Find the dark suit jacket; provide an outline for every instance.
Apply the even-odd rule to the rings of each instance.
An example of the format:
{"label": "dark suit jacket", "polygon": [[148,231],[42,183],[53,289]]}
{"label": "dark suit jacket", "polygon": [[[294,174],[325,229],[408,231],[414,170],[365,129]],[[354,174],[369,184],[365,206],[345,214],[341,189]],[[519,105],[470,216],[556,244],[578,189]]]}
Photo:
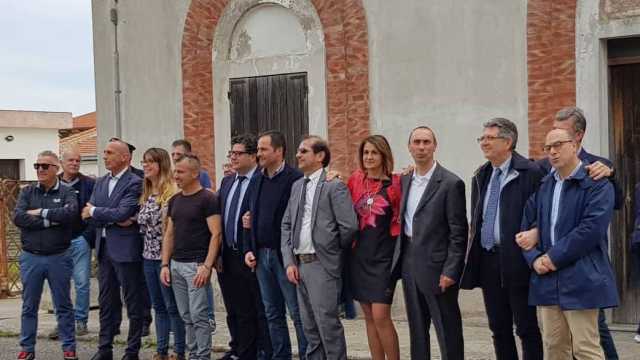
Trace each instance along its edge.
{"label": "dark suit jacket", "polygon": [[[613,168],[613,165],[611,161],[605,158],[589,153],[582,147],[578,155],[581,161],[586,165],[592,164],[597,161],[601,162],[610,168]],[[614,209],[619,210],[622,206],[622,190],[617,182],[615,174],[608,179],[614,187]],[[538,159],[537,163],[545,172],[545,174],[549,173],[552,167],[547,157],[539,160]]]}
{"label": "dark suit jacket", "polygon": [[[516,174],[509,176],[500,196],[500,228],[501,250],[499,254],[500,258],[501,280],[503,284],[511,286],[528,286],[531,271],[522,255],[521,249],[515,241],[515,236],[521,229],[523,211],[530,196],[536,192],[544,175],[544,171],[534,163],[514,152],[511,159],[510,173]],[[472,289],[479,286],[481,246],[480,242],[484,202],[489,183],[494,169],[489,161],[477,170],[472,180],[471,213],[471,228],[464,272],[461,282],[461,288]]]}
{"label": "dark suit jacket", "polygon": [[97,179],[90,202],[96,207],[92,216],[96,229],[96,253],[99,258],[104,250],[102,235],[102,229],[106,228],[106,255],[115,262],[130,262],[141,261],[143,243],[137,223],[127,227],[122,227],[116,224],[130,218],[139,211],[139,201],[142,189],[142,180],[128,169],[118,181],[110,197],[108,193],[108,186],[110,177],[108,174]]}
{"label": "dark suit jacket", "polygon": [[[259,167],[257,167],[249,181],[249,183],[241,203],[239,204],[240,210],[238,220],[235,225],[237,228],[237,247],[243,255],[244,251],[243,247],[245,242],[244,238],[251,236],[250,230],[245,231],[242,225],[242,215],[248,211],[253,211],[252,206],[255,206],[257,194],[257,186],[262,175]],[[228,199],[231,189],[236,178],[236,173],[225,177],[222,179],[219,192],[221,208],[222,230],[222,237],[223,245],[220,251],[220,257],[227,246],[227,242],[225,234],[226,220],[226,203],[232,199]],[[244,259],[240,259],[244,264]]]}
{"label": "dark suit jacket", "polygon": [[[468,235],[468,224],[466,214],[465,185],[461,179],[438,163],[433,174],[421,198],[413,218],[412,239],[414,253],[403,253],[402,234],[396,243],[391,270],[398,275],[403,256],[410,256],[415,258],[416,267],[412,269],[402,269],[403,272],[412,272],[422,290],[440,293],[439,282],[440,275],[444,275],[458,282],[463,268]],[[402,199],[400,207],[401,228],[404,233],[404,218],[409,191],[413,174],[402,176]]]}

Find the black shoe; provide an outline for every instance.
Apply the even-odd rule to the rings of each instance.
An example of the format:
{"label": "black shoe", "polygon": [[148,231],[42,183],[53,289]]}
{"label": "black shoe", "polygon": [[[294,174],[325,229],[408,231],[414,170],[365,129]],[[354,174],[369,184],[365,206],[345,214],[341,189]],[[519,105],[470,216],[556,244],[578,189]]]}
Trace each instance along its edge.
{"label": "black shoe", "polygon": [[231,351],[227,351],[219,360],[232,360],[237,359],[237,357],[235,353]]}
{"label": "black shoe", "polygon": [[139,360],[139,358],[138,354],[125,354],[122,358],[122,360]]}
{"label": "black shoe", "polygon": [[114,336],[117,336],[121,334],[120,328],[119,327],[115,329],[114,332]]}
{"label": "black shoe", "polygon": [[91,360],[113,360],[113,356],[112,351],[106,351],[101,350],[94,354]]}

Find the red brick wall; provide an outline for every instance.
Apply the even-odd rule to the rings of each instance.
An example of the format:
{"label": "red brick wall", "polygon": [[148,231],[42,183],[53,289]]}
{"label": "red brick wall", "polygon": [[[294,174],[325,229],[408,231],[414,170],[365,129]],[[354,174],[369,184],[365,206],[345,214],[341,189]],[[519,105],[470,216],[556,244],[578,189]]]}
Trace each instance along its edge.
{"label": "red brick wall", "polygon": [[527,18],[527,41],[528,87],[529,145],[530,156],[538,158],[543,156],[541,148],[544,143],[544,137],[551,128],[555,113],[562,107],[575,105],[576,100],[575,63],[575,34],[576,0],[529,0]]}
{"label": "red brick wall", "polygon": [[[368,37],[367,26],[362,0],[312,0],[323,26],[325,40],[327,76],[328,138],[332,151],[332,168],[347,171],[355,168],[356,160],[353,155],[357,152],[357,143],[369,133]],[[212,50],[215,28],[224,9],[229,0],[192,0],[186,19],[182,45],[183,97],[183,112],[185,137],[192,142],[195,151],[200,157],[213,178],[215,178],[213,89],[212,78]]]}

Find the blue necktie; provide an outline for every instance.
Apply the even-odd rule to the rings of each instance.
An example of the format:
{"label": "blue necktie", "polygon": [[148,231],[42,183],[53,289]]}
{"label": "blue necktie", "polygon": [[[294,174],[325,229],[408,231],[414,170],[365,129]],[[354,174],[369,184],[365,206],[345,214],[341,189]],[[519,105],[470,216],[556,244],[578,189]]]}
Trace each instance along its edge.
{"label": "blue necktie", "polygon": [[237,184],[230,203],[229,211],[227,215],[227,219],[225,225],[225,236],[227,245],[232,248],[236,248],[236,239],[235,239],[237,224],[236,217],[241,190],[242,183],[246,178],[246,176],[238,176],[237,180]]}
{"label": "blue necktie", "polygon": [[500,188],[500,177],[502,172],[500,168],[496,168],[492,177],[489,188],[489,195],[483,221],[481,229],[481,244],[484,249],[490,250],[495,246],[494,227],[496,219],[499,202]]}

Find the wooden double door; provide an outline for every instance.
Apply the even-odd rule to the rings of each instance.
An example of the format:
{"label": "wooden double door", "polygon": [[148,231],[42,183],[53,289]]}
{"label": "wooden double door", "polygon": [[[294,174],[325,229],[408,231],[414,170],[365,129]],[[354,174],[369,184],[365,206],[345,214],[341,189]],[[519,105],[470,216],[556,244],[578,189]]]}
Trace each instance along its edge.
{"label": "wooden double door", "polygon": [[635,186],[640,180],[640,57],[637,62],[613,65],[609,66],[610,82],[610,107],[611,111],[610,134],[614,166],[617,180],[622,189],[623,197],[622,209],[615,212],[611,228],[612,237],[611,242],[611,259],[617,279],[617,284],[621,297],[621,306],[614,310],[613,317],[614,322],[637,324],[640,319],[640,259],[630,252],[630,238],[634,225],[634,215],[636,210],[634,202]]}
{"label": "wooden double door", "polygon": [[287,149],[285,160],[288,164],[296,166],[295,151],[303,136],[307,134],[309,130],[307,73],[292,73],[276,75],[230,79],[229,95],[231,120],[231,136],[246,133],[257,135],[267,130],[277,130],[283,133],[286,139]]}

